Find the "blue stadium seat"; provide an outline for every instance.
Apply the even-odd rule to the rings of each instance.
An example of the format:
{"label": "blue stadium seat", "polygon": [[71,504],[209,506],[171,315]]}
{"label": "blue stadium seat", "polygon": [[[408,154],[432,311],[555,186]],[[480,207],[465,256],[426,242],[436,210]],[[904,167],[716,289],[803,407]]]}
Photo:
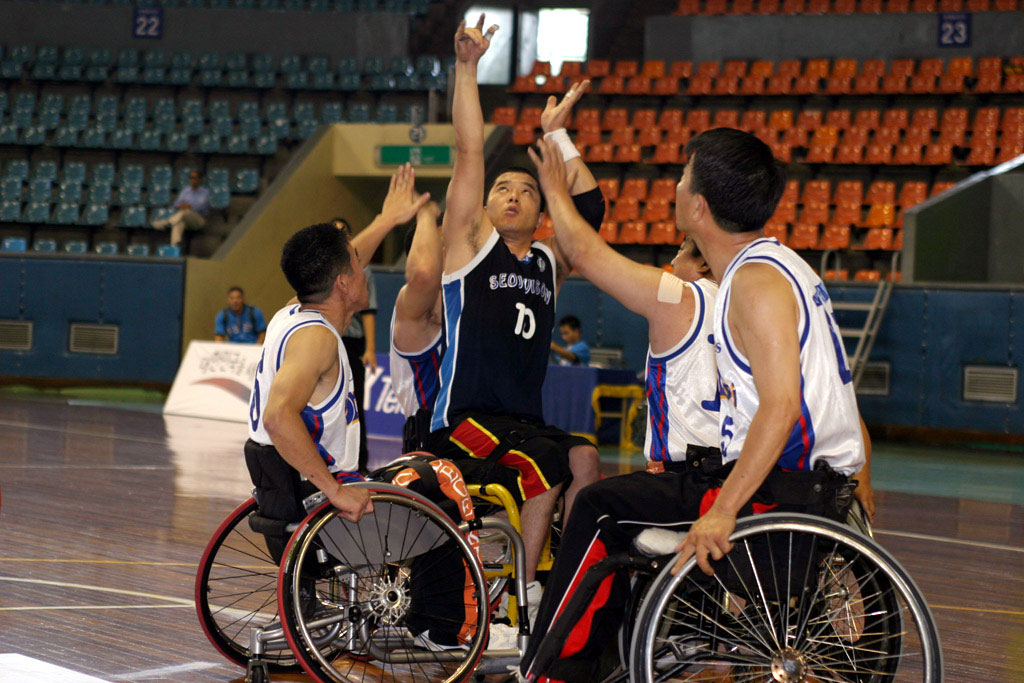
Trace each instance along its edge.
{"label": "blue stadium seat", "polygon": [[140,78],[140,69],[136,66],[118,66],[114,71],[112,80],[116,83],[123,84],[130,84],[139,82]]}
{"label": "blue stadium seat", "polygon": [[213,134],[220,138],[221,138],[231,135],[233,131],[233,123],[232,118],[222,117],[211,119],[208,132]]}
{"label": "blue stadium seat", "polygon": [[239,121],[238,130],[238,134],[250,139],[257,137],[261,133],[262,127],[262,122],[258,119],[245,118]]}
{"label": "blue stadium seat", "polygon": [[78,81],[83,79],[83,65],[62,64],[58,69],[56,76],[56,79],[62,81]]}
{"label": "blue stadium seat", "polygon": [[15,159],[8,162],[6,167],[4,169],[3,177],[8,178],[16,178],[23,181],[28,179],[29,173],[29,165],[27,160],[21,159]]}
{"label": "blue stadium seat", "polygon": [[446,71],[442,70],[442,72],[436,75],[424,77],[421,82],[424,89],[431,90],[445,90],[447,81]]}
{"label": "blue stadium seat", "polygon": [[133,149],[135,146],[134,137],[134,133],[126,128],[119,128],[112,133],[108,145],[114,149],[125,150]]}
{"label": "blue stadium seat", "polygon": [[295,139],[301,140],[305,140],[309,138],[321,124],[318,121],[311,120],[298,121],[295,127]]}
{"label": "blue stadium seat", "polygon": [[7,202],[16,202],[21,200],[22,188],[23,181],[18,178],[9,178],[5,177],[0,182],[0,200]]}
{"label": "blue stadium seat", "polygon": [[80,47],[64,47],[61,62],[64,66],[83,66],[85,62],[85,51]]}
{"label": "blue stadium seat", "polygon": [[33,252],[38,253],[55,253],[57,249],[57,244],[54,238],[37,237],[34,241],[32,247]]}
{"label": "blue stadium seat", "polygon": [[170,63],[171,68],[185,68],[190,69],[194,67],[195,65],[194,59],[191,53],[187,51],[177,51],[171,54]]}
{"label": "blue stadium seat", "polygon": [[305,71],[299,71],[292,73],[286,74],[285,81],[285,87],[289,89],[302,90],[309,88],[309,73]]}
{"label": "blue stadium seat", "polygon": [[16,94],[13,99],[12,107],[12,111],[27,111],[32,112],[35,108],[36,98],[35,93],[22,91]]}
{"label": "blue stadium seat", "polygon": [[112,117],[116,119],[118,112],[119,101],[117,96],[109,95],[104,95],[97,98],[95,104],[95,113],[97,117]]}
{"label": "blue stadium seat", "polygon": [[[291,123],[286,119],[277,119],[268,123],[269,134],[278,140],[287,139],[291,134]],[[297,125],[302,125],[314,122],[304,122]],[[256,137],[260,137],[258,133]]]}
{"label": "blue stadium seat", "polygon": [[102,129],[96,128],[88,128],[82,132],[79,141],[78,146],[86,148],[103,148],[107,146],[107,141],[106,134]]}
{"label": "blue stadium seat", "polygon": [[208,169],[205,181],[205,183],[211,190],[216,189],[228,190],[230,182],[230,173],[228,169],[218,167]]}
{"label": "blue stadium seat", "polygon": [[103,66],[88,66],[85,70],[83,80],[90,82],[99,83],[105,82],[108,78],[109,74],[109,67]]}
{"label": "blue stadium seat", "polygon": [[174,86],[186,86],[191,84],[192,80],[192,69],[189,67],[172,67],[167,72],[165,79],[166,84]]}
{"label": "blue stadium seat", "polygon": [[377,109],[375,116],[374,121],[379,124],[396,123],[398,120],[398,112],[397,105],[391,104],[380,104]]}
{"label": "blue stadium seat", "polygon": [[94,48],[89,50],[87,62],[89,66],[100,66],[107,67],[112,64],[112,54],[110,49],[106,48]]}
{"label": "blue stadium seat", "polygon": [[13,145],[18,144],[18,128],[15,124],[6,123],[4,124],[0,124],[0,144]]}
{"label": "blue stadium seat", "polygon": [[61,111],[57,110],[48,109],[38,112],[36,124],[46,131],[51,131],[57,128],[59,124],[61,116]]}
{"label": "blue stadium seat", "polygon": [[266,53],[257,53],[252,56],[252,69],[254,73],[267,73],[276,72],[274,56]]}
{"label": "blue stadium seat", "polygon": [[278,145],[278,140],[273,134],[263,134],[256,140],[255,149],[256,154],[272,156],[277,153]]}
{"label": "blue stadium seat", "polygon": [[58,63],[58,48],[51,46],[42,46],[36,49],[35,64],[54,64]]}
{"label": "blue stadium seat", "polygon": [[131,228],[140,228],[147,227],[146,210],[144,206],[124,206],[121,211],[121,218],[118,224],[120,227]]}
{"label": "blue stadium seat", "polygon": [[239,120],[260,120],[259,107],[259,103],[251,100],[239,101],[237,107],[237,113]]}
{"label": "blue stadium seat", "polygon": [[84,182],[86,178],[86,167],[84,162],[78,161],[69,161],[64,164],[60,176],[62,182],[78,183],[80,184]]}
{"label": "blue stadium seat", "polygon": [[177,153],[183,153],[188,151],[189,147],[189,143],[188,136],[183,132],[179,131],[175,131],[167,135],[164,146],[165,150]]}
{"label": "blue stadium seat", "polygon": [[[165,68],[168,64],[168,56],[165,50],[158,49],[153,49],[149,50],[146,50],[143,56],[143,66],[147,68]],[[165,6],[168,3],[164,2]]]}
{"label": "blue stadium seat", "polygon": [[180,102],[180,115],[182,119],[189,118],[197,118],[201,119],[204,117],[203,104],[201,100],[197,99],[187,99]]}
{"label": "blue stadium seat", "polygon": [[105,225],[109,219],[109,208],[108,204],[89,204],[86,208],[82,216],[82,221],[85,225],[96,226]]}
{"label": "blue stadium seat", "polygon": [[189,185],[189,176],[196,168],[192,166],[182,166],[177,169],[175,173],[174,186],[174,190],[181,190]]}
{"label": "blue stadium seat", "polygon": [[200,54],[197,64],[199,69],[220,69],[222,66],[220,53],[216,52],[208,51]]}
{"label": "blue stadium seat", "polygon": [[27,240],[23,237],[18,237],[10,236],[4,238],[0,247],[0,251],[11,253],[19,253],[27,251]]}
{"label": "blue stadium seat", "polygon": [[150,224],[166,219],[173,214],[173,210],[169,207],[159,207],[161,208],[156,208],[151,211],[149,220]]}
{"label": "blue stadium seat", "polygon": [[121,185],[118,190],[117,199],[117,204],[121,206],[129,206],[141,203],[141,186]]}
{"label": "blue stadium seat", "polygon": [[352,73],[354,74],[342,74],[338,76],[337,89],[344,91],[359,91],[362,87],[362,76],[359,74]]}
{"label": "blue stadium seat", "polygon": [[166,69],[162,67],[144,67],[139,77],[139,82],[145,85],[162,85],[167,82]]}
{"label": "blue stadium seat", "polygon": [[240,71],[230,71],[226,72],[226,79],[225,83],[228,88],[248,88],[251,84],[251,79],[248,71],[238,70]]}
{"label": "blue stadium seat", "polygon": [[315,119],[314,103],[308,102],[297,102],[293,108],[293,116],[295,121],[311,121]]}
{"label": "blue stadium seat", "polygon": [[136,143],[137,148],[144,151],[156,151],[161,149],[161,133],[156,130],[144,130],[139,133]]}
{"label": "blue stadium seat", "polygon": [[335,87],[335,74],[329,72],[323,73],[313,74],[309,84],[309,87],[314,90],[333,90]]}
{"label": "blue stadium seat", "polygon": [[355,57],[340,57],[336,63],[336,68],[339,74],[361,74],[359,59]]}
{"label": "blue stadium seat", "polygon": [[125,100],[124,110],[125,116],[141,116],[145,118],[147,111],[147,107],[145,98],[139,97],[130,97]]}
{"label": "blue stadium seat", "polygon": [[323,104],[321,108],[320,119],[321,123],[336,123],[344,121],[342,107],[340,102],[331,102]]}
{"label": "blue stadium seat", "polygon": [[26,207],[22,217],[22,222],[33,223],[48,223],[50,220],[50,205],[48,202],[44,203],[40,202],[30,202]]}
{"label": "blue stadium seat", "polygon": [[150,252],[148,244],[133,243],[128,245],[126,251],[127,255],[137,257],[148,257]]}
{"label": "blue stadium seat", "polygon": [[38,63],[33,66],[31,77],[34,80],[56,80],[57,72],[57,65],[53,64],[42,64]]}
{"label": "blue stadium seat", "polygon": [[253,79],[253,86],[260,89],[273,89],[276,85],[277,77],[275,72],[263,72],[254,74]]}
{"label": "blue stadium seat", "polygon": [[395,57],[390,60],[389,67],[389,72],[394,75],[410,75],[414,73],[414,65],[411,59],[407,57]]}
{"label": "blue stadium seat", "polygon": [[424,55],[420,55],[416,60],[415,73],[422,76],[434,75],[440,73],[440,62],[436,57]]}
{"label": "blue stadium seat", "polygon": [[63,248],[64,253],[71,254],[85,254],[87,251],[87,245],[85,241],[81,240],[69,240],[64,243]]}
{"label": "blue stadium seat", "polygon": [[230,203],[230,192],[225,188],[211,188],[210,205],[211,209],[226,209]]}
{"label": "blue stadium seat", "polygon": [[52,181],[47,179],[34,179],[29,181],[29,193],[28,198],[29,202],[38,203],[49,203],[52,195]]}
{"label": "blue stadium seat", "polygon": [[21,205],[19,201],[0,201],[0,222],[19,222],[21,217]]}
{"label": "blue stadium seat", "polygon": [[23,75],[23,65],[5,60],[6,61],[0,62],[0,77],[10,80],[20,80]]}
{"label": "blue stadium seat", "polygon": [[198,83],[200,87],[207,88],[213,88],[223,86],[224,78],[223,71],[216,69],[205,69],[199,71]]}
{"label": "blue stadium seat", "polygon": [[396,82],[394,77],[389,74],[374,74],[370,76],[369,85],[370,89],[376,91],[390,91],[396,89]]}
{"label": "blue stadium seat", "polygon": [[225,118],[231,119],[230,105],[227,100],[217,99],[219,100],[210,100],[208,107],[207,114],[210,119]]}
{"label": "blue stadium seat", "polygon": [[118,52],[116,65],[120,67],[135,67],[139,66],[139,51],[135,48],[123,48]]}
{"label": "blue stadium seat", "polygon": [[110,241],[100,241],[102,242],[97,242],[94,248],[95,253],[99,255],[118,255],[118,247],[117,243]]}
{"label": "blue stadium seat", "polygon": [[46,132],[44,128],[40,126],[31,126],[22,130],[19,141],[21,145],[32,146],[42,146],[45,142]]}
{"label": "blue stadium seat", "polygon": [[144,179],[144,170],[142,166],[135,164],[130,164],[122,167],[120,172],[119,183],[120,186],[125,186],[142,187]]}
{"label": "blue stadium seat", "polygon": [[69,115],[70,114],[80,113],[88,116],[91,109],[91,98],[89,94],[81,93],[75,95],[70,98],[68,106]]}
{"label": "blue stadium seat", "polygon": [[331,11],[331,5],[330,0],[309,0],[308,6],[310,11],[324,12],[325,11]]}
{"label": "blue stadium seat", "polygon": [[231,52],[226,55],[224,61],[224,67],[228,70],[246,70],[248,67],[248,60],[247,55],[243,52]]}
{"label": "blue stadium seat", "polygon": [[146,204],[151,207],[160,207],[169,206],[171,202],[171,195],[169,185],[162,185],[148,188],[146,194]]}
{"label": "blue stadium seat", "polygon": [[363,60],[362,72],[369,75],[378,74],[382,74],[386,72],[385,60],[380,57],[369,57]]}
{"label": "blue stadium seat", "polygon": [[0,115],[4,114],[7,110],[8,103],[9,99],[8,90],[0,90]]}
{"label": "blue stadium seat", "polygon": [[307,58],[306,70],[311,74],[326,73],[330,70],[330,65],[329,58],[322,56],[312,56]]}
{"label": "blue stadium seat", "polygon": [[91,205],[110,205],[112,198],[112,188],[110,184],[99,183],[99,184],[94,183],[89,186],[88,197],[88,203]]}
{"label": "blue stadium seat", "polygon": [[402,75],[396,76],[394,81],[396,90],[413,91],[422,89],[422,84],[419,76],[414,74],[412,75],[406,75]]}
{"label": "blue stadium seat", "polygon": [[115,172],[114,165],[109,162],[101,162],[92,165],[89,177],[89,181],[91,185],[98,184],[104,184],[109,186],[113,183],[115,176]]}
{"label": "blue stadium seat", "polygon": [[301,70],[301,58],[297,55],[283,55],[280,61],[279,71],[284,74],[290,74],[295,73]]}
{"label": "blue stadium seat", "polygon": [[157,256],[163,258],[179,258],[181,255],[180,247],[176,245],[159,245],[157,249]]}
{"label": "blue stadium seat", "polygon": [[370,120],[370,106],[366,103],[351,103],[348,109],[348,113],[347,117],[349,122],[356,123],[368,123]]}
{"label": "blue stadium seat", "polygon": [[232,192],[242,194],[251,194],[257,192],[259,188],[259,173],[254,169],[239,169],[234,175],[231,188]]}
{"label": "blue stadium seat", "polygon": [[155,188],[165,187],[170,189],[173,178],[173,172],[170,166],[166,165],[154,165],[149,170],[147,188],[151,190]]}
{"label": "blue stadium seat", "polygon": [[231,154],[248,154],[251,152],[250,145],[250,139],[248,136],[238,133],[229,135],[226,140],[226,151]]}
{"label": "blue stadium seat", "polygon": [[220,136],[210,133],[204,133],[199,136],[196,148],[196,152],[207,154],[215,154],[221,152],[222,149]]}
{"label": "blue stadium seat", "polygon": [[274,101],[266,104],[264,112],[264,119],[269,122],[278,119],[288,119],[287,103],[278,101]]}
{"label": "blue stadium seat", "polygon": [[14,62],[24,64],[32,62],[35,54],[34,48],[27,45],[13,45],[9,47],[7,59]]}
{"label": "blue stadium seat", "polygon": [[54,222],[61,225],[74,225],[79,223],[80,213],[80,206],[77,202],[73,203],[67,202],[58,204],[54,213],[53,218]]}
{"label": "blue stadium seat", "polygon": [[81,202],[83,193],[82,182],[77,182],[61,181],[58,190],[58,202],[65,203],[73,203],[77,204]]}

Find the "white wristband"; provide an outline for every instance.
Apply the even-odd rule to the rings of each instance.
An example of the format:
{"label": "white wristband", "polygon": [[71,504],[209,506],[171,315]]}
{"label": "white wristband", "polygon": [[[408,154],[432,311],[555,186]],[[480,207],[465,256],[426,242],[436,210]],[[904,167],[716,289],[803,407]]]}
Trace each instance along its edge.
{"label": "white wristband", "polygon": [[556,144],[561,152],[563,160],[566,163],[573,159],[581,156],[579,152],[569,137],[566,129],[563,127],[550,132],[546,133],[544,137],[548,142],[552,142]]}

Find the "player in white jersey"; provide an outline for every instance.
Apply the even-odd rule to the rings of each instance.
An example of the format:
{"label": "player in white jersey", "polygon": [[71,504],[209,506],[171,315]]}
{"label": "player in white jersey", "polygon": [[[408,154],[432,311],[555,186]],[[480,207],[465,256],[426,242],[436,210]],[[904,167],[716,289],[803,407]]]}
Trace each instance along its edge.
{"label": "player in white jersey", "polygon": [[[785,184],[784,174],[767,145],[748,133],[721,127],[701,134],[687,144],[688,163],[677,189],[676,212],[679,225],[693,236],[721,285],[715,314],[715,334],[721,406],[722,485],[707,494],[700,516],[680,545],[676,571],[693,555],[704,573],[714,573],[709,559],[720,560],[731,548],[728,538],[735,527],[736,516],[760,509],[784,509],[788,501],[780,501],[781,489],[792,490],[798,480],[787,470],[812,470],[824,477],[825,490],[834,490],[810,511],[837,517],[845,514],[843,507],[848,478],[864,465],[864,439],[846,356],[824,287],[816,275],[791,250],[763,237],[762,227],[774,210]],[[769,487],[770,480],[790,482],[787,487]]]}
{"label": "player in white jersey", "polygon": [[[415,197],[413,170],[407,165],[394,174],[382,211],[356,238],[326,222],[299,230],[282,248],[281,267],[297,298],[273,317],[256,373],[250,407],[249,439],[245,446],[246,463],[256,489],[262,516],[294,522],[304,518],[303,498],[313,492],[310,484],[324,493],[346,518],[356,520],[373,507],[365,490],[341,486],[344,481],[361,478],[353,473],[358,463],[358,419],[350,369],[340,335],[356,312],[366,307],[368,295],[364,266],[383,238],[394,226],[407,222],[430,196]],[[284,539],[267,539],[272,553],[279,552]]]}
{"label": "player in white jersey", "polygon": [[444,347],[442,337],[443,304],[441,298],[442,250],[438,219],[440,212],[436,203],[428,202],[417,214],[416,226],[407,242],[406,283],[398,292],[391,323],[390,352],[391,385],[407,420],[404,432],[403,452],[424,450],[425,440],[429,433],[429,417],[438,393],[440,365]]}

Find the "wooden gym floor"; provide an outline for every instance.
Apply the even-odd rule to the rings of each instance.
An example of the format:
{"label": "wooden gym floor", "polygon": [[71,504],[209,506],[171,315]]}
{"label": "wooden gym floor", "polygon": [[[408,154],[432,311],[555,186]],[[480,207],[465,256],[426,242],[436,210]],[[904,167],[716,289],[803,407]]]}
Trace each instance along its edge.
{"label": "wooden gym floor", "polygon": [[[207,540],[224,516],[247,496],[250,487],[241,452],[246,430],[242,424],[163,416],[151,411],[0,397],[0,681],[155,681],[222,682],[239,680],[244,672],[225,661],[208,643],[197,622],[192,600],[195,568]],[[947,682],[1024,681],[1024,454],[876,444],[875,477],[880,502],[875,537],[907,567],[927,596],[939,626],[946,660]],[[613,452],[603,455],[607,475],[638,468],[643,456]],[[47,678],[42,674],[13,673],[17,664],[61,667],[82,675]],[[399,453],[395,441],[370,440],[374,460],[385,460]]]}

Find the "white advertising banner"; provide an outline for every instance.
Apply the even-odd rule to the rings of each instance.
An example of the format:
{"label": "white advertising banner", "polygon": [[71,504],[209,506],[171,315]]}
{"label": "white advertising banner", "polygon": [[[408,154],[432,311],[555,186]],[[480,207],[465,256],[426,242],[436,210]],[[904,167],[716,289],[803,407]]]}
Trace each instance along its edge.
{"label": "white advertising banner", "polygon": [[262,346],[254,344],[221,343],[209,341],[191,341],[179,369],[162,411],[166,414],[247,422],[251,389]]}

